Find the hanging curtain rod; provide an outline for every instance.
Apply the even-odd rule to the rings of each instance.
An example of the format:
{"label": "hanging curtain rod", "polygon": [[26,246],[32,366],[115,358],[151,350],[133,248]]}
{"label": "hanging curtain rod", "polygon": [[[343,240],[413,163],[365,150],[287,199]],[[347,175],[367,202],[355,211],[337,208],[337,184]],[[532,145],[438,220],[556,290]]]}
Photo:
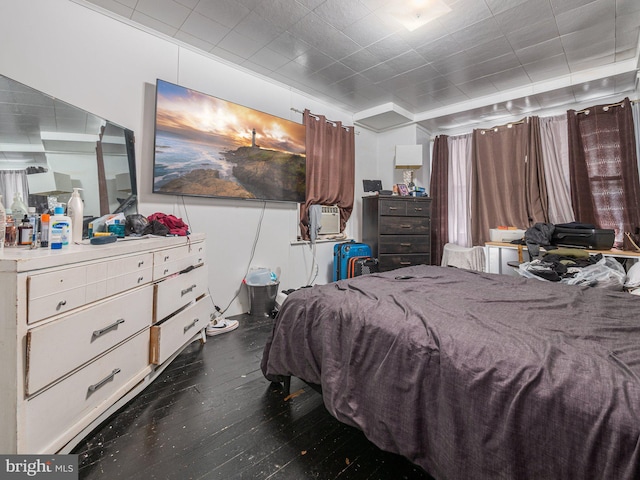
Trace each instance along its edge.
{"label": "hanging curtain rod", "polygon": [[[607,105],[606,105],[602,107],[605,112],[610,108],[621,106],[625,103],[623,99],[622,101]],[[576,115],[582,113],[586,114],[587,116],[590,112],[591,108],[585,108],[587,109],[580,110],[575,112]],[[632,104],[640,102],[640,100],[631,100],[630,103]]]}
{"label": "hanging curtain rod", "polygon": [[[291,106],[290,110],[300,114],[304,114],[304,111],[301,111]],[[336,126],[338,122],[329,120],[325,118],[326,122]],[[320,115],[314,114],[310,112],[308,114],[317,119],[320,119]],[[351,126],[342,125],[342,126],[345,130],[349,130],[351,128],[355,128]],[[357,132],[353,132],[357,134],[359,133]]]}
{"label": "hanging curtain rod", "polygon": [[485,134],[486,131],[490,131],[492,130],[497,132],[498,128],[504,127],[511,128],[515,125],[522,124],[528,121],[527,117],[522,119],[522,120],[511,122],[509,122],[503,125],[499,125],[495,126],[489,128],[481,129],[481,134]]}

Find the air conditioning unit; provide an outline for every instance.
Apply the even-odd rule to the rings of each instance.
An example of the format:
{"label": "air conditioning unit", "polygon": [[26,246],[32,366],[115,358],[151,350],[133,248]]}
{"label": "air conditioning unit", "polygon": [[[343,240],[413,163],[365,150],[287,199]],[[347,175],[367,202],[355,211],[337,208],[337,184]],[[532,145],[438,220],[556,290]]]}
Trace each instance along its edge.
{"label": "air conditioning unit", "polygon": [[321,227],[319,233],[323,235],[330,234],[336,234],[340,233],[340,212],[338,207],[336,206],[323,205],[321,211]]}

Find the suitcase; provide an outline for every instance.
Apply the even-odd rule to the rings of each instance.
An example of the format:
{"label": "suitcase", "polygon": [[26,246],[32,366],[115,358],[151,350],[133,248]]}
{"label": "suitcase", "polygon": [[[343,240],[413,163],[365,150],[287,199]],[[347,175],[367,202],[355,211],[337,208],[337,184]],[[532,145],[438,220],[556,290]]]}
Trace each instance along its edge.
{"label": "suitcase", "polygon": [[613,246],[615,239],[615,231],[612,229],[603,229],[589,228],[595,226],[586,224],[561,224],[554,226],[551,242],[554,245],[559,246],[581,248],[597,250],[610,250]]}
{"label": "suitcase", "polygon": [[348,274],[348,278],[351,278],[372,273],[376,273],[379,271],[378,264],[378,260],[374,258],[368,257],[354,257],[349,260]]}
{"label": "suitcase", "polygon": [[352,241],[339,243],[334,245],[333,281],[335,281],[348,278],[349,267],[349,259],[353,257],[371,257],[371,249],[369,245],[351,240]]}

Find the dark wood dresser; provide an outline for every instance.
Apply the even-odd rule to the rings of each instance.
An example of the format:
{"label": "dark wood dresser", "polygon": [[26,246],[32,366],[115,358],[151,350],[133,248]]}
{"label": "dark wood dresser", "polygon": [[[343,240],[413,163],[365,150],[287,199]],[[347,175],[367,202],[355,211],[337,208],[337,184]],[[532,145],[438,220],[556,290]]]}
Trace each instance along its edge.
{"label": "dark wood dresser", "polygon": [[387,271],[406,266],[422,264],[430,264],[430,233],[431,199],[426,197],[392,196],[381,196],[375,195],[363,197],[363,217],[362,230],[363,242],[371,246],[373,256],[378,258],[380,271]]}

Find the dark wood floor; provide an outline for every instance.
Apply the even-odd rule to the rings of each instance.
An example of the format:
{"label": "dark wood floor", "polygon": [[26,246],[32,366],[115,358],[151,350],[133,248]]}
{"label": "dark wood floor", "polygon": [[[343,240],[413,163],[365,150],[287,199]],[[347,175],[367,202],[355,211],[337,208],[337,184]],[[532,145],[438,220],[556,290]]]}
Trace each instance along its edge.
{"label": "dark wood floor", "polygon": [[324,408],[321,396],[298,379],[292,379],[291,390],[300,394],[286,401],[282,391],[263,377],[260,367],[264,343],[272,328],[273,319],[241,315],[239,329],[209,339],[206,344],[194,343],[187,347],[155,382],[79,444],[73,452],[79,455],[81,479],[263,479],[431,479],[425,472],[402,457],[380,450],[367,440],[361,432],[338,422]]}

